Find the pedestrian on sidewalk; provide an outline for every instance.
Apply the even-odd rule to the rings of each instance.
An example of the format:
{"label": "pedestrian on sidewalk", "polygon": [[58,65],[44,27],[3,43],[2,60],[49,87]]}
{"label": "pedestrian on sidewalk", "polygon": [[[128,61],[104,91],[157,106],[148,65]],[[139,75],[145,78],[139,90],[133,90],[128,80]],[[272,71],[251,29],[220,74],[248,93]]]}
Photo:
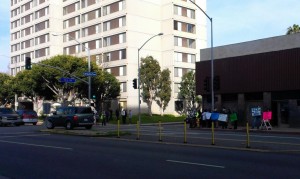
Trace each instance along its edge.
{"label": "pedestrian on sidewalk", "polygon": [[102,126],[106,126],[106,120],[105,115],[105,111],[102,111],[100,118],[100,119],[102,122]]}

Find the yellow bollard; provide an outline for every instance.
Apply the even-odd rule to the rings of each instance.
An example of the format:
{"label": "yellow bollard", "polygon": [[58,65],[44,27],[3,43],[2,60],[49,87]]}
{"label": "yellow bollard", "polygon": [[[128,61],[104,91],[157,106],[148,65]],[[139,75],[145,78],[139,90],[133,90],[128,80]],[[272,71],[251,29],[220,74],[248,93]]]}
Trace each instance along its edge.
{"label": "yellow bollard", "polygon": [[187,133],[186,129],[187,125],[186,124],[186,120],[184,120],[184,143],[187,143],[187,139],[186,134]]}
{"label": "yellow bollard", "polygon": [[215,141],[214,130],[214,122],[212,120],[212,141],[211,145],[215,145]]}
{"label": "yellow bollard", "polygon": [[140,138],[140,128],[139,121],[137,121],[137,127],[136,125],[137,131],[137,136],[136,140],[139,140]]}
{"label": "yellow bollard", "polygon": [[197,127],[200,128],[200,118],[197,118]]}
{"label": "yellow bollard", "polygon": [[162,137],[161,126],[161,121],[159,121],[159,141],[162,141]]}
{"label": "yellow bollard", "polygon": [[246,148],[250,148],[250,141],[249,128],[249,124],[247,121],[246,127],[247,135],[247,139],[246,144],[247,142]]}
{"label": "yellow bollard", "polygon": [[117,138],[120,138],[120,120],[116,121],[118,122],[117,125]]}

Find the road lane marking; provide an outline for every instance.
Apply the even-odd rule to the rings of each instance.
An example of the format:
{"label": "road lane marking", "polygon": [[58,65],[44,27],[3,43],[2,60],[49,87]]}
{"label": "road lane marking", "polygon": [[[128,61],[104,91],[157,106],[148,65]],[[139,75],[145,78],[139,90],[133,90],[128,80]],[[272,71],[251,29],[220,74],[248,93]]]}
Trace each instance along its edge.
{"label": "road lane marking", "polygon": [[195,163],[189,162],[180,161],[172,160],[171,160],[166,160],[167,162],[178,163],[182,164],[195,165],[208,167],[219,168],[223,168],[224,170],[225,166],[212,165],[208,164]]}
{"label": "road lane marking", "polygon": [[25,137],[40,136],[47,136],[51,134],[29,134],[27,135],[21,135],[7,136],[1,136],[0,138],[12,138],[21,137]]}
{"label": "road lane marking", "polygon": [[24,145],[38,147],[51,148],[55,149],[68,150],[73,150],[72,148],[68,148],[55,146],[50,146],[44,145],[34,144],[28,143],[16,142],[10,141],[0,140],[0,142],[5,143],[16,144],[20,145]]}

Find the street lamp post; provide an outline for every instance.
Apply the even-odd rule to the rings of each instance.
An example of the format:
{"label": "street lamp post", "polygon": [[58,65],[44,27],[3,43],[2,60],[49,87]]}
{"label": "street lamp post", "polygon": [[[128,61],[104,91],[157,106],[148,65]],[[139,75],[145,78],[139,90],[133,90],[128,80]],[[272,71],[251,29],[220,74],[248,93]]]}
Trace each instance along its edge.
{"label": "street lamp post", "polygon": [[144,46],[148,42],[153,38],[157,36],[160,36],[164,34],[162,33],[158,33],[160,34],[157,34],[153,36],[146,41],[144,43],[139,49],[138,47],[138,81],[137,85],[138,89],[138,116],[139,124],[141,124],[141,120],[140,115],[141,111],[140,106],[141,105],[140,98],[140,59],[139,55],[140,51]]}
{"label": "street lamp post", "polygon": [[[87,47],[80,42],[76,39],[73,37],[69,35],[68,36],[68,37],[75,41],[87,50],[88,60],[88,71],[90,74],[91,70],[91,65],[90,52],[90,48]],[[91,76],[88,76],[88,100],[90,106],[92,104],[90,104],[91,102]],[[63,34],[58,34],[52,33],[53,36],[60,36]]]}
{"label": "street lamp post", "polygon": [[210,21],[211,25],[211,92],[212,108],[212,112],[214,109],[214,86],[213,82],[214,76],[214,68],[213,51],[213,19],[209,16],[208,15],[203,9],[194,2],[192,0],[188,0],[200,9]]}

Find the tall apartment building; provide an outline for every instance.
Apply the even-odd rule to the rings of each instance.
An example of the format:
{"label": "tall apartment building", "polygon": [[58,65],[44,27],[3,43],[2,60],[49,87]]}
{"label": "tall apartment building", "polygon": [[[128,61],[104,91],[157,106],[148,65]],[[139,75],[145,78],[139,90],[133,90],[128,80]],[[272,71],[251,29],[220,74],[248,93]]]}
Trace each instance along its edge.
{"label": "tall apartment building", "polygon": [[[62,54],[75,55],[81,57],[87,57],[87,49],[90,48],[90,57],[119,80],[121,84],[121,94],[118,100],[109,105],[113,108],[118,105],[123,108],[132,109],[136,114],[138,106],[138,91],[132,87],[132,80],[138,76],[138,49],[150,38],[159,33],[163,34],[152,39],[141,49],[139,54],[141,59],[151,54],[158,61],[162,69],[168,68],[171,72],[172,90],[172,98],[165,113],[177,114],[176,110],[182,106],[182,99],[178,98],[179,85],[182,76],[190,70],[195,70],[195,62],[200,60],[200,49],[206,47],[206,18],[200,10],[188,0],[11,0],[11,53],[10,74],[14,75],[24,69],[25,57],[30,56],[33,62],[38,62],[55,55]],[[206,6],[206,0],[198,0],[196,3],[205,10]],[[142,112],[146,112],[147,106],[142,101],[141,106]],[[153,104],[153,113],[159,113],[159,107]]]}

